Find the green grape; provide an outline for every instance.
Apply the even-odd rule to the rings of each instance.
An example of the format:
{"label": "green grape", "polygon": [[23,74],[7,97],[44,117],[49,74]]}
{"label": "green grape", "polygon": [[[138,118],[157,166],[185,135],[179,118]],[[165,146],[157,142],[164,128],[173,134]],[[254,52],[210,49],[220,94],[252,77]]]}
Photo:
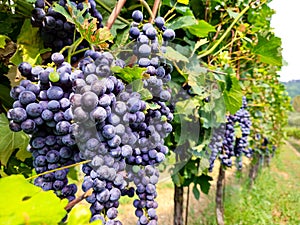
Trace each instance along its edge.
{"label": "green grape", "polygon": [[140,167],[136,165],[135,164],[132,168],[132,170],[134,173],[138,173],[138,172],[140,169]]}
{"label": "green grape", "polygon": [[49,76],[49,80],[52,82],[58,82],[60,78],[59,74],[57,73],[59,72],[54,71],[50,73]]}

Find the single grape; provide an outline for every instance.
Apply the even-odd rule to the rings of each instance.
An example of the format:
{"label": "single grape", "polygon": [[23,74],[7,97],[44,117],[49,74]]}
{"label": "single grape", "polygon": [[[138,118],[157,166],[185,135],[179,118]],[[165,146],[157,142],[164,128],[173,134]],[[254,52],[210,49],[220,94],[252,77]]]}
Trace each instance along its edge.
{"label": "single grape", "polygon": [[135,22],[139,23],[142,22],[143,18],[143,14],[142,13],[140,10],[136,10],[135,11],[134,10],[132,14],[132,18]]}

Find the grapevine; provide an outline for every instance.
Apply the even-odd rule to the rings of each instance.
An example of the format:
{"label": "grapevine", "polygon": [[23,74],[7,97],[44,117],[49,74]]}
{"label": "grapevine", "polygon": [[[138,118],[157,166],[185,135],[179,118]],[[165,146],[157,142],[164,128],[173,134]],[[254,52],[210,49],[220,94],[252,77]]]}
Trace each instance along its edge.
{"label": "grapevine", "polygon": [[[208,1],[197,4],[192,1],[142,1],[135,2],[123,0],[115,1],[85,0],[50,0],[22,1],[16,0],[13,5],[10,1],[4,1],[0,8],[0,18],[10,25],[6,28],[1,25],[0,38],[0,114],[6,122],[4,134],[12,135],[11,151],[0,139],[0,177],[10,175],[18,171],[44,193],[54,193],[56,199],[65,204],[63,212],[54,220],[66,224],[72,223],[76,209],[82,206],[87,209],[86,222],[110,225],[128,223],[122,221],[122,198],[126,196],[130,198],[136,225],[153,225],[162,223],[159,214],[160,204],[157,198],[159,182],[171,176],[174,187],[174,225],[188,224],[189,198],[191,191],[198,200],[201,192],[208,194],[215,170],[219,169],[216,190],[216,219],[218,224],[225,224],[223,198],[225,187],[226,169],[232,167],[241,173],[249,169],[246,162],[250,162],[249,181],[252,188],[261,165],[268,165],[282,142],[289,108],[289,99],[276,73],[282,65],[281,43],[271,30],[270,19],[272,12],[265,1],[215,2]],[[183,220],[184,190],[187,189],[186,218]],[[29,194],[21,201],[32,200]],[[47,218],[43,223],[54,223]],[[32,215],[26,223],[32,222]]]}

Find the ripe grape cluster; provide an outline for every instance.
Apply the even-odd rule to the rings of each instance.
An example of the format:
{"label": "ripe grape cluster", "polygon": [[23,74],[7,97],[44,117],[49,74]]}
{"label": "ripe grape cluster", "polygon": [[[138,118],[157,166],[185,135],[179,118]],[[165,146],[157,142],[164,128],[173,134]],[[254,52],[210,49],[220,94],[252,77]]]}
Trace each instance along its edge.
{"label": "ripe grape cluster", "polygon": [[[174,31],[165,27],[163,17],[155,18],[155,26],[149,23],[142,25],[143,17],[141,11],[135,10],[132,15],[134,21],[129,32],[131,38],[135,40],[133,54],[137,59],[137,66],[146,68],[143,78],[129,84],[115,77],[110,67],[118,66],[122,68],[126,66],[125,60],[115,59],[111,53],[87,50],[75,69],[65,61],[63,55],[57,52],[52,54],[51,59],[53,63],[46,67],[38,66],[32,67],[29,63],[23,62],[17,67],[22,75],[27,78],[11,90],[11,95],[15,100],[13,107],[8,113],[11,130],[17,132],[22,130],[31,136],[29,150],[33,156],[35,169],[38,174],[53,170],[35,179],[35,184],[46,190],[54,190],[59,197],[73,200],[77,189],[75,184],[68,185],[68,169],[59,168],[85,160],[91,161],[82,166],[84,177],[82,189],[85,193],[92,188],[92,194],[86,198],[92,214],[91,221],[102,220],[106,225],[113,224],[123,224],[117,218],[120,197],[125,195],[132,197],[136,194],[138,198],[134,200],[135,213],[138,218],[138,224],[157,225],[156,209],[158,205],[155,199],[157,195],[156,186],[159,176],[157,165],[163,162],[169,151],[168,147],[164,144],[164,140],[172,131],[172,125],[173,115],[168,105],[171,98],[171,92],[167,86],[167,82],[171,80],[172,67],[160,53],[165,52],[168,42],[175,38]],[[60,50],[63,46],[72,44],[70,38],[74,31],[74,27],[61,15],[55,12],[51,6],[55,1],[42,1],[36,1],[32,19],[34,25],[41,27],[41,33],[49,38],[44,42],[55,51]],[[90,14],[102,21],[94,6],[94,1],[90,0]],[[83,1],[71,1],[78,9],[82,8]],[[57,1],[61,6],[66,7],[66,1]],[[145,91],[151,94],[145,100],[144,95]],[[162,38],[162,43],[159,42],[159,34]]]}
{"label": "ripe grape cluster", "polygon": [[[80,150],[80,158],[87,160],[92,160],[90,164],[83,167],[85,178],[82,186],[83,190],[93,189],[93,195],[86,200],[91,204],[92,220],[108,218],[107,224],[120,221],[116,220],[118,211],[119,199],[122,195],[134,196],[134,188],[128,186],[132,180],[136,187],[145,189],[135,189],[140,199],[146,201],[147,197],[151,207],[156,195],[155,185],[158,181],[158,170],[154,176],[155,165],[162,162],[169,149],[163,145],[164,139],[173,129],[169,122],[174,118],[165,103],[170,96],[169,92],[167,97],[158,95],[164,91],[162,84],[156,86],[158,96],[144,102],[140,93],[133,91],[135,83],[125,85],[122,81],[113,76],[110,67],[114,65],[124,66],[124,62],[117,60],[109,53],[102,53],[91,51],[87,51],[84,58],[77,64],[82,74],[74,80],[74,94],[71,98],[72,110],[74,117],[74,135]],[[149,178],[142,183],[137,176],[130,168],[136,166],[143,172],[145,166],[150,168]],[[150,91],[155,85],[150,82],[152,77],[158,80],[155,76],[151,76],[143,81]],[[157,216],[153,216],[153,207],[146,221],[157,220]],[[147,109],[147,104],[156,102],[157,109]],[[146,192],[144,185],[151,186],[150,192],[142,195],[141,190]],[[147,215],[143,215],[141,224],[144,224]]]}
{"label": "ripe grape cluster", "polygon": [[144,122],[139,125],[135,125],[131,126],[133,131],[137,132],[140,137],[138,141],[139,146],[133,150],[133,155],[126,161],[133,166],[142,165],[138,171],[129,171],[128,176],[129,180],[134,182],[136,189],[136,193],[138,197],[134,202],[136,210],[135,214],[139,219],[137,224],[157,224],[157,217],[156,213],[157,203],[155,199],[157,195],[156,190],[156,184],[158,180],[159,173],[155,167],[155,164],[163,162],[168,151],[168,147],[164,145],[164,139],[172,130],[172,126],[170,123],[173,119],[173,115],[167,103],[171,101],[171,93],[166,84],[171,80],[171,73],[173,69],[171,64],[167,63],[163,55],[167,49],[168,42],[174,40],[175,36],[175,32],[165,26],[164,18],[158,17],[154,20],[155,26],[150,23],[140,24],[143,20],[143,15],[141,11],[135,10],[132,14],[133,22],[129,31],[130,38],[135,41],[133,48],[133,54],[137,59],[137,64],[139,67],[146,68],[146,73],[150,76],[143,80],[144,87],[150,91],[153,97],[150,102],[158,107],[154,109],[149,108],[145,114]]}
{"label": "ripe grape cluster", "polygon": [[[72,126],[72,114],[70,110],[71,103],[69,98],[72,92],[71,69],[70,64],[66,63],[62,55],[57,53],[52,55],[52,59],[56,66],[55,69],[50,67],[46,68],[38,66],[32,68],[30,64],[26,63],[19,64],[19,70],[23,76],[34,78],[39,83],[34,83],[29,80],[22,80],[20,85],[13,87],[10,93],[11,97],[15,100],[13,108],[8,111],[9,125],[11,129],[16,132],[21,131],[31,135],[29,150],[32,154],[34,160],[33,164],[38,174],[72,164],[81,160],[78,155],[79,151],[70,133]],[[54,190],[58,196],[69,199],[70,201],[74,199],[77,188],[74,184],[68,185],[68,178],[67,180],[68,169],[63,169],[58,171],[39,176],[35,181],[36,185],[41,187],[45,190]],[[51,75],[57,76],[57,82],[50,81]]]}
{"label": "ripe grape cluster", "polygon": [[[232,165],[232,156],[236,157],[237,163],[237,168],[240,169],[242,168],[242,162],[241,158],[243,153],[246,157],[251,157],[252,153],[252,149],[248,147],[248,137],[250,133],[250,129],[251,125],[250,115],[246,108],[247,108],[247,102],[245,97],[243,97],[242,106],[234,115],[230,115],[226,116],[226,123],[221,125],[216,129],[214,131],[211,141],[208,146],[211,150],[211,152],[209,155],[209,161],[210,165],[209,167],[209,171],[213,171],[214,163],[217,157],[221,160],[221,164],[231,168]],[[237,123],[240,128],[241,134],[237,135],[235,132],[235,126]]]}
{"label": "ripe grape cluster", "polygon": [[127,109],[125,102],[117,101],[117,97],[125,88],[123,82],[112,75],[110,68],[115,58],[109,53],[103,53],[87,51],[84,58],[79,63],[79,68],[84,75],[80,78],[78,76],[74,83],[74,94],[71,98],[72,106],[72,112],[74,116],[74,136],[80,150],[80,158],[92,161],[88,164],[81,167],[85,175],[82,188],[85,192],[92,188],[94,193],[86,199],[91,205],[90,209],[92,213],[92,221],[97,220],[101,220],[107,224],[121,223],[116,218],[118,214],[117,210],[122,191],[126,188],[127,184],[124,178],[126,162],[125,164],[125,158],[132,150],[130,145],[122,145],[122,137],[125,132],[125,127],[121,122]]}
{"label": "ripe grape cluster", "polygon": [[241,137],[237,137],[236,140],[234,148],[235,156],[238,157],[240,157],[243,152],[245,156],[250,157],[251,157],[252,153],[252,150],[249,148],[247,148],[249,144],[248,141],[248,137],[250,134],[251,122],[250,118],[250,114],[247,110],[247,101],[245,96],[243,96],[242,105],[241,109],[236,112],[235,117],[235,121],[239,123],[241,130]]}
{"label": "ripe grape cluster", "polygon": [[[31,22],[33,26],[40,28],[41,36],[44,42],[45,47],[48,47],[52,49],[52,52],[57,52],[61,50],[64,46],[71,46],[74,40],[78,39],[80,34],[75,31],[75,25],[67,21],[67,19],[61,14],[55,11],[52,6],[56,3],[63,7],[68,11],[68,6],[66,0],[47,0],[36,0],[34,10],[32,11],[32,15]],[[102,22],[102,16],[96,8],[96,4],[94,0],[88,0],[89,6],[90,6],[85,13],[89,13],[92,17],[97,18],[98,22],[98,28],[103,27]],[[85,7],[86,0],[71,0],[72,5],[79,10],[83,10]],[[78,46],[77,50],[83,49],[89,46],[87,42],[83,42]],[[74,56],[73,61],[76,61],[76,56]]]}

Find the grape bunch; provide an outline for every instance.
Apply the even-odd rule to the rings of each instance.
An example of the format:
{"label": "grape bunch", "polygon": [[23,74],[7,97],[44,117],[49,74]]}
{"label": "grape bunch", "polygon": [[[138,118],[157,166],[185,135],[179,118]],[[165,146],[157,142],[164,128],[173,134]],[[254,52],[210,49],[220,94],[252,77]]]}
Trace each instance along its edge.
{"label": "grape bunch", "polygon": [[[55,2],[56,3],[63,7],[68,11],[68,6],[66,0],[61,0],[57,1],[53,0],[36,0],[35,7],[32,12],[31,24],[35,27],[40,27],[41,36],[44,42],[45,47],[48,47],[52,49],[52,52],[59,52],[63,47],[72,45],[73,42],[81,36],[75,29],[75,25],[67,21],[67,19],[61,14],[55,11],[52,6]],[[96,4],[94,0],[88,0],[89,6],[90,6],[86,12],[98,20],[97,28],[103,27],[102,22],[102,16],[96,8]],[[75,0],[71,0],[71,4],[80,11],[84,9],[85,0],[81,0],[77,1]],[[89,46],[87,42],[83,42],[78,46],[77,50],[85,48]],[[73,62],[77,61],[77,57],[73,55]]]}
{"label": "grape bunch", "polygon": [[[209,154],[209,162],[210,164],[209,169],[210,173],[213,169],[216,158],[218,158],[221,160],[221,164],[228,167],[232,167],[232,157],[236,157],[237,168],[240,169],[242,168],[242,154],[250,158],[252,154],[252,149],[248,148],[248,137],[250,133],[251,121],[249,112],[246,110],[247,106],[246,98],[243,96],[242,107],[234,115],[230,115],[226,116],[226,123],[221,125],[216,129],[214,131],[211,141],[208,146],[211,150]],[[240,126],[241,134],[240,136],[237,136],[235,132],[235,125],[237,124]]]}
{"label": "grape bunch", "polygon": [[153,166],[164,161],[165,157],[169,150],[164,144],[164,140],[172,130],[172,126],[170,123],[173,119],[173,115],[168,105],[171,100],[171,92],[166,85],[171,79],[171,75],[173,68],[171,64],[167,62],[163,55],[167,50],[168,43],[175,39],[175,33],[172,29],[168,29],[165,25],[164,17],[157,17],[154,21],[154,25],[150,23],[140,24],[144,21],[142,11],[136,10],[132,13],[133,22],[129,31],[129,36],[134,41],[133,54],[137,59],[137,64],[139,67],[146,68],[146,73],[150,76],[143,80],[144,88],[148,89],[154,97],[148,102],[159,107],[155,109],[146,109],[144,124],[131,126],[136,133],[137,131],[141,138],[138,140],[139,148],[135,148],[133,154],[128,160],[131,165],[143,165],[137,174],[129,172],[133,180],[136,187],[136,193],[138,197],[134,202],[136,209],[136,215],[139,219],[137,224],[157,224],[157,217],[155,211],[157,204],[154,199],[156,198],[156,184],[158,180],[158,173]]}
{"label": "grape bunch", "polygon": [[158,207],[158,203],[154,200],[157,196],[156,185],[158,181],[159,176],[159,172],[157,168],[153,165],[147,165],[143,168],[137,167],[132,167],[128,172],[127,179],[131,181],[135,184],[136,190],[136,194],[139,198],[134,200],[133,205],[136,209],[135,214],[139,219],[137,223],[139,225],[143,224],[156,225],[157,223],[158,217],[156,213],[156,208]]}
{"label": "grape bunch", "polygon": [[210,163],[209,171],[211,172],[214,166],[214,162],[217,157],[221,160],[222,165],[229,167],[233,166],[232,165],[232,161],[231,157],[234,156],[234,146],[235,138],[234,123],[233,116],[229,115],[226,117],[226,121],[227,120],[225,124],[221,124],[214,132],[210,143],[209,146],[212,152],[211,152],[209,161]]}
{"label": "grape bunch", "polygon": [[[56,68],[36,66],[32,68],[30,64],[22,62],[19,66],[19,70],[23,76],[34,78],[39,83],[34,83],[29,80],[22,80],[20,85],[13,87],[10,93],[11,97],[16,101],[13,104],[13,109],[8,110],[9,125],[11,130],[17,132],[22,130],[31,136],[29,150],[33,156],[33,166],[38,174],[51,170],[57,169],[80,161],[79,155],[79,151],[71,135],[73,117],[70,109],[71,103],[69,99],[72,93],[71,68],[70,64],[64,62],[64,56],[58,53],[51,55]],[[59,197],[66,198],[70,201],[74,199],[77,188],[74,184],[68,185],[68,178],[67,180],[68,169],[64,169],[40,176],[35,179],[35,184],[41,187],[45,190],[54,190]]]}
{"label": "grape bunch", "polygon": [[[248,148],[249,143],[248,142],[248,137],[250,134],[251,123],[249,111],[248,113],[247,108],[247,101],[245,96],[243,96],[242,105],[241,109],[236,112],[235,117],[235,122],[238,122],[240,126],[242,135],[241,136],[241,137],[236,138],[236,140],[234,148],[235,155],[237,158],[241,157],[241,156],[243,152],[245,156],[250,157],[251,157],[252,153],[252,150]],[[239,167],[241,167],[241,164],[239,164]]]}
{"label": "grape bunch", "polygon": [[[133,53],[137,58],[138,66],[147,68],[147,73],[151,75],[151,76],[155,75],[164,82],[167,82],[171,80],[171,73],[173,69],[171,64],[165,63],[163,56],[158,56],[158,53],[165,53],[168,42],[175,39],[175,32],[171,29],[167,29],[165,25],[164,17],[157,17],[155,20],[155,27],[150,23],[140,24],[143,20],[143,15],[141,11],[135,10],[132,14],[133,22],[129,31],[129,35],[132,40],[134,40]],[[162,43],[159,43],[158,35],[162,35]]]}
{"label": "grape bunch", "polygon": [[[84,58],[79,62],[78,67],[81,72],[80,77],[76,77],[73,84],[74,92],[71,98],[72,108],[72,112],[74,116],[74,127],[73,134],[80,150],[80,158],[86,160],[91,160],[90,164],[83,167],[83,171],[85,175],[84,181],[82,187],[84,192],[92,187],[94,197],[90,197],[86,200],[91,204],[92,220],[108,218],[107,223],[116,222],[118,204],[120,196],[125,194],[133,197],[133,187],[129,187],[129,183],[133,181],[125,176],[132,166],[139,166],[143,167],[149,165],[153,167],[164,160],[165,156],[168,152],[168,148],[163,145],[163,139],[172,131],[172,127],[169,122],[174,118],[162,98],[156,97],[156,101],[160,110],[147,109],[147,102],[141,99],[142,97],[140,93],[133,91],[133,87],[136,83],[126,85],[112,74],[110,67],[114,65],[124,66],[126,64],[120,60],[115,60],[111,54],[106,52],[101,53],[92,51],[87,51]],[[158,176],[152,182],[154,186],[158,180]],[[154,98],[146,101],[152,102]],[[112,194],[116,192],[120,194]]]}
{"label": "grape bunch", "polygon": [[[48,67],[37,66],[33,67],[25,62],[21,63],[18,68],[21,73],[27,80],[22,81],[20,85],[13,88],[10,95],[15,99],[14,108],[9,111],[10,127],[15,132],[22,130],[31,136],[29,151],[33,154],[34,166],[38,174],[54,169],[57,171],[39,176],[35,181],[36,185],[40,186],[45,190],[54,190],[58,196],[72,200],[76,192],[76,185],[68,185],[67,174],[69,169],[58,169],[64,166],[85,160],[91,161],[81,167],[85,177],[81,186],[84,193],[92,188],[92,194],[86,198],[92,214],[91,221],[102,220],[106,225],[113,224],[123,224],[117,218],[120,197],[126,195],[133,198],[136,193],[138,198],[134,202],[138,224],[157,224],[157,217],[155,209],[159,206],[155,200],[157,194],[156,190],[159,174],[156,166],[164,161],[169,151],[168,147],[164,144],[164,140],[172,130],[173,115],[168,105],[171,99],[171,92],[167,85],[171,78],[172,67],[159,52],[164,52],[168,42],[175,38],[174,31],[166,28],[162,17],[155,18],[155,27],[149,23],[142,25],[141,11],[133,11],[133,22],[129,35],[135,40],[135,50],[132,51],[137,59],[137,66],[146,68],[143,79],[136,82],[141,82],[142,88],[152,94],[144,101],[142,92],[136,92],[135,81],[130,84],[116,78],[111,70],[113,66],[126,67],[125,61],[116,58],[109,52],[87,50],[75,69],[70,64],[64,61],[64,56],[58,52],[51,55],[53,63]],[[63,28],[72,26],[62,16],[55,13],[51,7],[52,1],[36,1],[36,6],[32,20],[35,25],[41,26],[41,32],[53,32],[52,26],[45,28],[54,21],[57,27],[63,22]],[[132,37],[132,29],[139,30],[139,36]],[[62,43],[52,48],[57,50],[66,44]],[[83,1],[71,1],[79,7]],[[66,1],[59,1],[60,6],[66,6]],[[158,35],[161,35],[163,42],[159,43]],[[93,1],[89,1],[91,5],[93,11]],[[68,39],[65,33],[63,41]],[[51,39],[51,44],[57,43]],[[41,17],[36,16],[40,13]],[[45,3],[50,5],[46,7]]]}
{"label": "grape bunch", "polygon": [[110,68],[114,60],[113,56],[108,52],[103,53],[91,51],[87,51],[84,58],[79,62],[78,66],[82,73],[83,77],[77,77],[74,81],[74,93],[71,99],[72,107],[71,107],[74,118],[74,127],[73,134],[80,150],[80,158],[86,160],[92,160],[89,164],[81,167],[85,175],[82,187],[83,191],[93,190],[92,195],[86,199],[91,205],[90,209],[92,213],[91,221],[97,220],[101,220],[107,224],[122,223],[116,219],[118,213],[119,199],[126,188],[127,184],[124,178],[126,164],[124,156],[129,155],[132,150],[130,145],[122,145],[122,136],[125,132],[125,128],[120,121],[120,115],[126,111],[126,106],[119,104],[116,97],[124,88],[123,82],[112,75]]}

